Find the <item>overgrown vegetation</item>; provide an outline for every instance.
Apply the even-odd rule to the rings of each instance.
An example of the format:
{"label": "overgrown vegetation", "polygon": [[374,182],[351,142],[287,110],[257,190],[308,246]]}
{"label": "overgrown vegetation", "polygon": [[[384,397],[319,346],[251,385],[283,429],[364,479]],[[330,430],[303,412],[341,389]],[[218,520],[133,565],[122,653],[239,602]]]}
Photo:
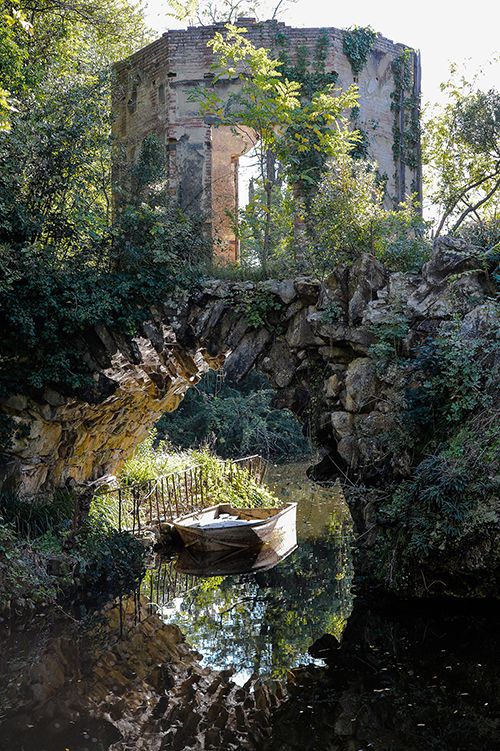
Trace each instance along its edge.
{"label": "overgrown vegetation", "polygon": [[370,253],[383,262],[390,270],[398,271],[418,270],[430,254],[430,244],[426,237],[426,225],[413,201],[409,200],[393,211],[384,207],[385,190],[379,179],[374,165],[362,160],[356,160],[347,155],[333,162],[321,183],[311,210],[315,241],[309,251],[313,268],[324,277],[335,264],[351,263],[363,253]]}
{"label": "overgrown vegetation", "polygon": [[378,34],[370,27],[361,27],[355,26],[343,31],[343,50],[350,63],[354,76],[357,76],[362,70],[366,64],[376,38]]}
{"label": "overgrown vegetation", "polygon": [[[147,137],[130,176],[132,192],[114,217],[101,215],[78,170],[68,176],[54,156],[59,152],[78,166],[86,153],[73,154],[73,123],[80,123],[79,117],[62,118],[62,110],[56,119],[45,122],[47,140],[38,133],[22,133],[22,122],[15,120],[9,135],[0,140],[0,147],[7,155],[0,169],[0,181],[5,189],[0,200],[0,323],[3,333],[0,396],[4,397],[13,392],[38,393],[49,385],[65,393],[72,392],[91,398],[96,385],[91,379],[88,361],[81,354],[87,348],[86,339],[95,325],[103,324],[131,336],[148,315],[149,307],[177,287],[185,285],[192,287],[199,275],[198,267],[206,261],[208,247],[199,226],[167,201],[160,145],[155,137]],[[24,168],[18,168],[10,160],[17,138],[32,151],[42,145],[44,149],[30,161],[24,152],[17,155]],[[71,125],[61,144],[55,145],[61,129],[58,120]],[[75,194],[70,198],[72,178],[86,200],[83,205]],[[4,419],[2,438],[7,442],[12,427]],[[100,153],[98,142],[96,159],[107,160],[111,155]],[[66,202],[59,197],[59,189],[65,195]],[[79,112],[84,101],[78,101]],[[83,120],[90,116],[86,109]]]}
{"label": "overgrown vegetation", "polygon": [[[9,112],[1,111],[5,126],[0,136],[0,323],[3,333],[0,381],[0,398],[14,391],[38,394],[47,384],[65,393],[75,391],[91,399],[94,386],[82,356],[86,337],[96,324],[104,324],[131,335],[147,314],[148,307],[182,282],[193,283],[192,265],[206,261],[206,245],[198,223],[188,219],[167,199],[164,148],[154,136],[146,137],[135,165],[124,177],[120,211],[112,211],[111,178],[111,92],[113,81],[110,64],[142,46],[149,37],[140,9],[125,0],[100,0],[96,3],[39,3],[36,7],[21,0],[0,3],[0,85],[9,91]],[[2,442],[7,441],[13,426],[5,418],[1,424]]]}
{"label": "overgrown vegetation", "polygon": [[[216,118],[219,123],[237,128],[243,125],[255,133],[259,176],[252,180],[248,205],[234,221],[241,244],[241,264],[248,272],[259,266],[265,275],[281,276],[302,271],[325,276],[338,262],[351,263],[363,252],[374,253],[396,271],[418,268],[427,255],[424,224],[413,196],[392,211],[386,208],[385,181],[378,175],[376,165],[367,161],[367,137],[355,127],[350,129],[342,111],[348,107],[354,115],[358,110],[356,87],[351,87],[344,94],[335,88],[337,73],[325,70],[329,41],[327,32],[320,34],[312,55],[304,43],[290,51],[288,39],[279,32],[276,37],[278,58],[272,59],[265,50],[256,47],[245,38],[243,30],[228,26],[226,36],[219,32],[210,43],[216,55],[214,89],[198,91],[202,111]],[[217,94],[216,86],[221,77],[232,75],[238,70],[243,90],[225,102]],[[375,38],[375,32],[359,29],[345,34],[364,61]],[[419,117],[413,98],[407,96],[404,104],[411,118]]]}
{"label": "overgrown vegetation", "polygon": [[[200,223],[184,215],[169,197],[164,144],[152,134],[145,138],[132,168],[111,189],[111,63],[137,50],[149,37],[140,9],[126,0],[28,2],[24,0],[0,0],[0,324],[2,332],[0,399],[14,393],[41,395],[47,386],[91,402],[107,384],[91,380],[87,338],[100,323],[128,336],[138,332],[151,306],[182,284],[192,289],[209,254]],[[229,26],[209,42],[215,57],[212,83],[196,94],[202,113],[215,118],[215,126],[245,127],[255,135],[260,172],[242,217],[233,217],[243,245],[243,273],[267,276],[306,272],[326,278],[336,264],[350,264],[363,253],[372,254],[393,271],[417,270],[429,254],[428,231],[415,200],[418,185],[405,185],[405,167],[416,170],[419,163],[419,117],[411,53],[406,50],[392,62],[396,187],[409,195],[406,202],[389,210],[384,178],[369,160],[370,144],[360,122],[356,87],[337,89],[337,72],[327,69],[329,34],[320,33],[314,51],[299,43],[293,50],[281,32],[275,37],[277,56],[250,43],[243,29]],[[489,572],[495,559],[493,528],[498,483],[494,462],[499,450],[497,372],[492,330],[468,332],[456,321],[423,344],[414,360],[404,358],[405,322],[397,311],[370,352],[381,372],[386,365],[397,368],[408,382],[404,415],[392,438],[394,453],[407,457],[408,477],[388,490],[379,510],[386,528],[374,553],[381,580],[398,592],[421,591],[433,591],[441,585],[427,579],[446,559],[458,562],[462,555],[476,556]],[[101,499],[78,534],[72,529],[72,497],[63,496],[29,504],[9,497],[0,504],[0,609],[54,601],[75,579],[82,587],[126,586],[142,567],[142,548],[129,536],[113,528],[113,513]],[[444,84],[450,100],[427,120],[424,148],[428,171],[428,198],[440,214],[434,232],[455,231],[484,250],[485,267],[499,280],[500,102],[498,91],[478,91],[474,80]],[[202,447],[216,432],[218,452],[227,457],[257,451],[275,459],[302,452],[303,442],[290,415],[272,408],[270,391],[261,388],[238,391],[227,383],[211,398],[205,388],[190,392],[178,414],[164,419],[160,426],[185,450],[172,459],[171,447],[149,439],[126,466],[121,480],[130,485],[193,463],[203,465],[214,500],[273,504],[277,501],[240,469],[228,484],[222,462]],[[234,305],[252,327],[273,331],[280,303],[259,292],[233,298]],[[343,47],[355,77],[363,70],[377,35],[372,29],[352,28],[343,33]],[[180,8],[189,17],[230,20],[250,4],[236,0],[221,5],[195,1]],[[216,84],[238,75],[240,92],[224,100]],[[16,426],[4,418],[0,430],[5,443]],[[319,364],[310,360],[311,382],[324,377]],[[339,318],[335,303],[324,312],[326,321]],[[50,573],[55,560],[61,576]]]}
{"label": "overgrown vegetation", "polygon": [[[206,486],[207,504],[228,503],[238,507],[268,506],[269,507],[280,506],[281,502],[264,485],[259,483],[248,469],[231,463],[227,464],[206,446],[179,452],[165,439],[158,441],[155,430],[137,449],[134,455],[125,465],[118,479],[123,485],[134,485],[191,467],[199,467]],[[101,501],[97,498],[96,509],[103,510]]]}
{"label": "overgrown vegetation", "polygon": [[398,194],[418,194],[418,186],[415,182],[410,186],[406,185],[405,177],[406,173],[406,166],[413,170],[417,170],[419,166],[420,156],[420,94],[415,88],[415,71],[413,65],[414,58],[411,50],[406,49],[391,63],[395,87],[391,95],[391,108],[394,114],[393,135],[393,152],[395,164],[395,186]]}
{"label": "overgrown vegetation", "polygon": [[310,454],[310,447],[296,418],[287,410],[273,408],[272,403],[274,393],[265,379],[254,372],[239,385],[226,381],[221,374],[210,372],[198,386],[189,390],[179,408],[174,413],[166,413],[157,424],[158,436],[168,438],[175,446],[184,450],[210,443],[222,458],[235,458],[259,453],[269,460],[279,461],[296,459]]}
{"label": "overgrown vegetation", "polygon": [[[278,160],[283,177],[287,182],[293,195],[293,220],[294,242],[292,248],[296,267],[300,269],[303,265],[304,234],[306,230],[304,214],[308,203],[308,186],[318,182],[327,159],[344,153],[357,138],[348,128],[344,112],[357,104],[357,90],[352,86],[343,92],[321,78],[323,86],[309,93],[300,81],[287,79],[280,70],[283,61],[272,57],[266,49],[257,47],[245,37],[246,29],[227,24],[225,33],[217,32],[209,43],[215,55],[213,86],[200,88],[194,96],[199,101],[201,113],[215,118],[218,124],[238,128],[243,126],[255,134],[255,146],[258,151],[261,184],[265,195],[263,247],[260,260],[265,271],[270,249],[271,216],[274,160]],[[216,85],[223,79],[234,76],[237,71],[241,85],[240,90],[225,101]],[[320,54],[318,58],[318,76],[324,63]]]}
{"label": "overgrown vegetation", "polygon": [[126,532],[117,532],[102,513],[93,513],[76,533],[73,527],[74,497],[67,493],[60,493],[52,497],[25,500],[7,496],[0,497],[0,616],[16,616],[38,608],[65,602],[68,597],[109,597],[121,591],[130,591],[143,574],[145,551],[143,545]]}
{"label": "overgrown vegetation", "polygon": [[500,489],[496,463],[500,446],[498,383],[499,378],[498,343],[495,332],[495,323],[500,313],[492,301],[489,314],[490,325],[464,327],[460,321],[450,324],[421,347],[415,359],[400,361],[399,367],[405,369],[408,388],[398,430],[393,434],[394,452],[408,454],[413,467],[410,477],[383,494],[378,513],[384,529],[373,553],[373,565],[384,586],[398,593],[427,595],[446,592],[450,589],[467,595],[469,583],[462,572],[467,561],[483,574],[483,582],[470,581],[472,592],[492,592],[494,571],[498,564],[498,496]]}

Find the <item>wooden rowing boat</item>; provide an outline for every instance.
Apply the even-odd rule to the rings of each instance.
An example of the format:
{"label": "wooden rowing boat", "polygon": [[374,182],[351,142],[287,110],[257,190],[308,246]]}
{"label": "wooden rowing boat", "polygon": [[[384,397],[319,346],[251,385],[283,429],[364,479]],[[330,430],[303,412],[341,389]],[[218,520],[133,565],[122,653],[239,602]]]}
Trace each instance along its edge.
{"label": "wooden rowing boat", "polygon": [[186,547],[195,546],[200,550],[207,551],[257,548],[265,544],[278,546],[296,525],[296,503],[290,503],[282,508],[237,508],[227,504],[221,504],[179,517],[173,521],[173,526]]}

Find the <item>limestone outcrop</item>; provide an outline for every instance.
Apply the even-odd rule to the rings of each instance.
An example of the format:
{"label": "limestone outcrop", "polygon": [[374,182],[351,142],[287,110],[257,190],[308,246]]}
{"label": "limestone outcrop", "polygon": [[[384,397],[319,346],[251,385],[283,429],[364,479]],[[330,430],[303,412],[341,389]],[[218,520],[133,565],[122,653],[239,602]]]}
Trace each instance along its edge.
{"label": "limestone outcrop", "polygon": [[16,489],[28,495],[75,483],[82,483],[116,471],[164,412],[175,409],[188,388],[197,382],[208,369],[224,366],[229,375],[239,380],[254,367],[265,373],[278,392],[277,402],[295,412],[318,443],[325,449],[324,472],[371,480],[387,471],[405,474],[405,457],[393,457],[383,441],[402,407],[403,392],[400,371],[389,363],[383,366],[374,347],[387,325],[404,322],[405,331],[398,345],[406,355],[456,314],[472,325],[492,314],[487,301],[493,290],[481,262],[461,240],[440,238],[421,274],[390,273],[373,257],[363,256],[350,268],[338,267],[325,279],[269,280],[261,283],[208,280],[192,291],[183,291],[151,310],[150,318],[133,337],[124,338],[102,325],[86,333],[87,350],[81,352],[93,376],[94,387],[78,395],[62,395],[55,386],[36,396],[19,394],[3,401],[1,407],[19,426],[10,447],[2,456],[3,489]]}

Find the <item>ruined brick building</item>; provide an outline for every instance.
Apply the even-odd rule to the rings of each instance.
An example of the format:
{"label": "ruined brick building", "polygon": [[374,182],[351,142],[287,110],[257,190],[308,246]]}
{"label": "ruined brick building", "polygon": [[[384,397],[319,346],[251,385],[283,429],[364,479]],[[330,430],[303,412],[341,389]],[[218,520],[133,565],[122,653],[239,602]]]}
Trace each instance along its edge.
{"label": "ruined brick building", "polygon": [[[197,103],[190,99],[193,88],[211,81],[212,53],[207,43],[222,25],[168,31],[160,38],[117,65],[114,98],[114,132],[119,147],[115,167],[115,182],[123,181],[130,165],[137,159],[143,139],[154,132],[164,144],[169,194],[190,214],[204,218],[215,243],[216,252],[226,258],[235,259],[239,251],[230,216],[238,206],[238,159],[251,148],[251,142],[243,133],[235,134],[228,126],[216,127],[199,114]],[[359,88],[359,109],[352,125],[363,131],[367,157],[377,161],[380,174],[386,181],[388,203],[397,203],[410,193],[421,193],[421,171],[419,125],[420,85],[420,61],[418,53],[379,35],[375,40],[362,69],[356,77],[344,50],[344,31],[338,29],[292,28],[274,20],[257,23],[248,18],[240,22],[248,29],[248,37],[255,45],[269,48],[276,56],[284,49],[292,61],[305,51],[313,61],[320,36],[328,41],[324,71],[336,74],[337,84],[346,88],[355,81]],[[228,90],[238,85],[236,80],[224,82]]]}

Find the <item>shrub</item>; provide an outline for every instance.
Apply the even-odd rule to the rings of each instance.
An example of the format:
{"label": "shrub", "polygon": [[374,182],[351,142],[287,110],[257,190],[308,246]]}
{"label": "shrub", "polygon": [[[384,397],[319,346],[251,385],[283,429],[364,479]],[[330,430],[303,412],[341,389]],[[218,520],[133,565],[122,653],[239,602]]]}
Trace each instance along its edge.
{"label": "shrub", "polygon": [[44,557],[25,541],[17,536],[12,526],[4,523],[0,518],[0,615],[17,615],[26,610],[32,610],[36,607],[44,606],[55,602],[58,592],[57,582],[47,574]]}
{"label": "shrub", "polygon": [[500,431],[497,426],[492,426],[490,416],[483,414],[468,424],[447,443],[443,444],[417,464],[410,479],[402,482],[393,492],[388,502],[381,503],[380,518],[386,528],[375,549],[373,560],[379,575],[391,589],[401,593],[426,594],[427,587],[434,579],[425,580],[429,570],[433,577],[441,579],[439,586],[446,590],[448,576],[455,570],[459,577],[467,570],[466,558],[474,562],[474,567],[483,571],[485,588],[489,583],[486,571],[492,572],[500,561],[492,559],[489,548],[491,536],[498,533],[500,523],[496,501],[500,488],[494,467],[500,444]]}
{"label": "shrub", "polygon": [[[280,505],[280,501],[270,493],[265,486],[257,482],[246,468],[225,462],[209,450],[206,446],[198,449],[176,453],[170,449],[170,453],[166,454],[166,444],[162,442],[154,448],[155,432],[137,448],[134,456],[127,464],[119,479],[129,485],[133,482],[141,483],[190,466],[200,466],[210,504],[229,503],[238,506],[273,506]],[[116,522],[116,496],[97,495],[91,507],[91,517],[104,518]]]}
{"label": "shrub", "polygon": [[88,588],[90,595],[100,597],[132,589],[143,576],[145,569],[145,557],[146,551],[144,545],[128,532],[121,532],[113,528],[102,519],[94,518],[86,526],[79,535],[74,552],[78,562],[79,571],[78,576],[80,587]]}
{"label": "shrub", "polygon": [[430,254],[430,244],[425,238],[426,227],[414,202],[410,201],[402,204],[395,211],[384,208],[384,189],[372,164],[349,156],[344,156],[336,160],[324,176],[313,204],[311,222],[314,240],[309,252],[309,264],[319,273],[327,273],[330,268],[339,263],[351,263],[364,252],[372,253],[391,270],[398,271],[417,270]]}
{"label": "shrub", "polygon": [[197,387],[190,389],[178,409],[174,412],[165,414],[157,424],[158,436],[167,437],[174,445],[183,449],[196,448],[208,443],[215,446],[218,454],[224,458],[235,458],[256,453],[277,461],[302,457],[310,454],[310,445],[302,433],[301,425],[289,410],[272,408],[274,393],[266,378],[256,373],[251,373],[241,383],[236,384],[225,379],[219,373],[209,372]]}
{"label": "shrub", "polygon": [[379,539],[372,557],[374,567],[385,584],[398,593],[427,594],[430,589],[453,587],[467,591],[468,574],[476,571],[479,590],[492,591],[492,572],[500,561],[497,554],[500,525],[497,500],[500,488],[496,466],[500,444],[498,385],[498,344],[495,324],[472,332],[459,321],[442,326],[437,336],[424,343],[413,361],[406,360],[404,366],[408,383],[400,433],[393,436],[394,445],[413,454],[414,466],[411,476],[393,487],[379,503],[379,518],[385,530]]}

